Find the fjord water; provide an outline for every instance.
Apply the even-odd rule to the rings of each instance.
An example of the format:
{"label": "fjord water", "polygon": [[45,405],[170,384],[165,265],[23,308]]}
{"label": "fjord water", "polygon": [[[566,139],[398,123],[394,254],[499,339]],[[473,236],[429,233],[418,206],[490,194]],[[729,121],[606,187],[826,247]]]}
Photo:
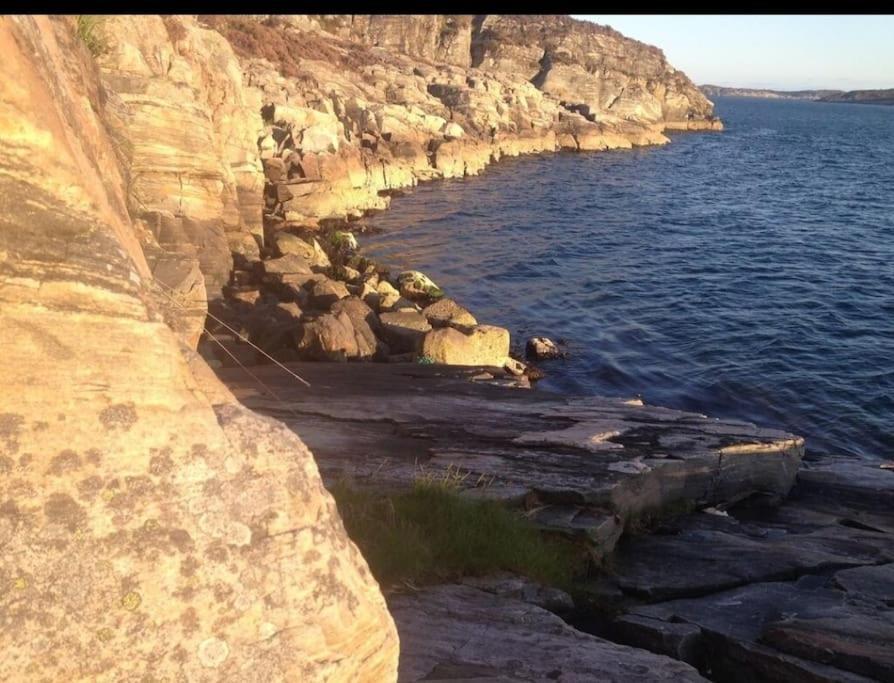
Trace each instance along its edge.
{"label": "fjord water", "polygon": [[569,340],[571,358],[542,365],[549,375],[537,386],[572,393],[643,397],[646,402],[784,428],[807,437],[808,450],[871,457],[894,457],[894,107],[717,97],[716,109],[727,127],[723,133],[676,133],[665,147],[600,153],[542,155],[501,161],[479,177],[421,185],[371,222],[385,232],[364,239],[366,253],[394,267],[423,270],[481,321],[508,327],[517,343],[534,334]]}

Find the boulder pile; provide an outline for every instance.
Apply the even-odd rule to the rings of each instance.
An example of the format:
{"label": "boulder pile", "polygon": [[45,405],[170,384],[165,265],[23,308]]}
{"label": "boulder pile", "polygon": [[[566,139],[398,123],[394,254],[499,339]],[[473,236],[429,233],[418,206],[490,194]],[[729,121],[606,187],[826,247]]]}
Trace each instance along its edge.
{"label": "boulder pile", "polygon": [[509,357],[509,332],[504,328],[480,324],[470,312],[445,294],[433,280],[419,271],[404,271],[393,276],[389,271],[360,254],[352,223],[334,220],[310,227],[290,215],[292,203],[308,185],[318,181],[308,176],[309,168],[294,147],[293,129],[285,122],[271,123],[258,144],[266,172],[264,238],[256,240],[256,249],[245,249],[241,259],[234,259],[234,268],[220,300],[210,302],[206,333],[198,349],[208,359],[226,366],[266,362],[269,356],[281,362],[304,360],[325,361],[416,361],[458,365],[476,365],[503,368],[515,375],[524,374],[524,365]]}

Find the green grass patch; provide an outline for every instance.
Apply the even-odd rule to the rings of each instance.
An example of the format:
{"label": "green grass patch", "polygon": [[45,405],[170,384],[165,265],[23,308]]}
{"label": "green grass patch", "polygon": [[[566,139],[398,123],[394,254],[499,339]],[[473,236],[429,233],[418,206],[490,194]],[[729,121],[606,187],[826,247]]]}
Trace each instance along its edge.
{"label": "green grass patch", "polygon": [[578,573],[586,569],[585,553],[568,541],[546,537],[518,512],[494,501],[472,500],[461,497],[450,483],[430,479],[417,482],[413,490],[387,495],[358,490],[345,484],[336,485],[332,491],[349,535],[361,550],[377,580],[384,586],[404,582],[417,584],[455,580],[464,576],[479,576],[499,570],[510,571],[550,585],[568,588]]}
{"label": "green grass patch", "polygon": [[95,58],[100,56],[108,51],[108,42],[103,32],[104,17],[93,15],[77,15],[77,36],[85,45]]}

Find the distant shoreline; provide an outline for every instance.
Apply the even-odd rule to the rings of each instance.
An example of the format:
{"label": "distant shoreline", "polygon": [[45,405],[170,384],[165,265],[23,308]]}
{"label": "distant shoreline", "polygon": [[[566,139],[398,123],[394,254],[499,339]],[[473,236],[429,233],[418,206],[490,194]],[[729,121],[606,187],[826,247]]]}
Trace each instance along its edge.
{"label": "distant shoreline", "polygon": [[720,96],[753,97],[768,99],[788,99],[826,102],[894,105],[894,88],[890,89],[861,90],[847,91],[825,89],[813,90],[786,91],[766,89],[740,88],[711,85],[702,85],[698,87],[707,97]]}

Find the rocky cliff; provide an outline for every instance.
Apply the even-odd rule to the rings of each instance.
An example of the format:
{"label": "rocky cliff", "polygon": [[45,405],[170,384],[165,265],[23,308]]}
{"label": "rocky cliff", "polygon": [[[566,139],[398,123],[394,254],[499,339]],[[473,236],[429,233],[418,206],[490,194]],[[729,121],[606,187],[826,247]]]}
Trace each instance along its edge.
{"label": "rocky cliff", "polygon": [[683,74],[671,68],[659,50],[628,39],[607,28],[562,17],[324,15],[255,17],[112,17],[100,28],[109,48],[98,58],[102,82],[111,99],[112,123],[125,144],[133,214],[166,250],[198,257],[209,297],[218,297],[231,269],[230,251],[240,260],[256,261],[264,240],[261,215],[265,181],[269,183],[264,210],[273,230],[317,225],[322,218],[361,216],[364,211],[386,208],[390,193],[427,179],[475,174],[504,155],[560,150],[596,150],[667,142],[661,130],[719,128],[710,103]]}
{"label": "rocky cliff", "polygon": [[[362,557],[347,536],[310,452],[293,432],[240,406],[163,320],[163,308],[173,306],[152,276],[151,253],[165,254],[154,234],[134,223],[128,211],[128,190],[145,188],[147,205],[166,210],[165,175],[127,178],[113,116],[125,99],[104,88],[92,57],[75,35],[74,18],[6,17],[0,20],[0,53],[5,67],[0,87],[0,368],[4,388],[0,394],[0,639],[2,680],[240,680],[387,680],[395,678],[398,641],[390,615]],[[181,93],[173,113],[152,104],[160,78],[130,76],[134,130],[145,136],[132,143],[134,159],[156,160],[190,178],[178,198],[187,206],[215,207],[224,215],[238,185],[228,167],[216,166],[217,175],[186,175],[193,160],[176,146],[197,138],[210,147],[204,160],[219,159],[213,138],[202,138],[196,130],[213,130],[212,117]],[[183,115],[165,127],[155,118]],[[183,87],[180,92],[202,97],[202,90]],[[207,45],[223,42],[209,31]],[[184,225],[193,218],[171,212]]]}
{"label": "rocky cliff", "polygon": [[[377,353],[370,323],[389,329],[396,346],[406,341],[405,310],[392,309],[393,322],[370,317],[328,273],[328,256],[296,233],[387,206],[391,193],[426,179],[474,174],[504,155],[561,150],[594,150],[666,143],[665,129],[719,128],[708,101],[655,50],[606,29],[558,17],[129,17],[82,23],[77,18],[9,17],[0,18],[0,203],[0,472],[2,677],[139,679],[146,674],[192,680],[391,680],[397,668],[397,635],[378,588],[343,528],[309,451],[291,431],[240,406],[194,353],[209,309],[225,292],[254,304],[238,282],[259,277],[296,300],[272,306],[293,316],[305,298],[319,308],[300,341],[328,358],[324,342],[337,326],[361,356]],[[399,307],[397,292],[380,286],[375,293]],[[499,330],[478,330],[480,336],[508,345]]]}

